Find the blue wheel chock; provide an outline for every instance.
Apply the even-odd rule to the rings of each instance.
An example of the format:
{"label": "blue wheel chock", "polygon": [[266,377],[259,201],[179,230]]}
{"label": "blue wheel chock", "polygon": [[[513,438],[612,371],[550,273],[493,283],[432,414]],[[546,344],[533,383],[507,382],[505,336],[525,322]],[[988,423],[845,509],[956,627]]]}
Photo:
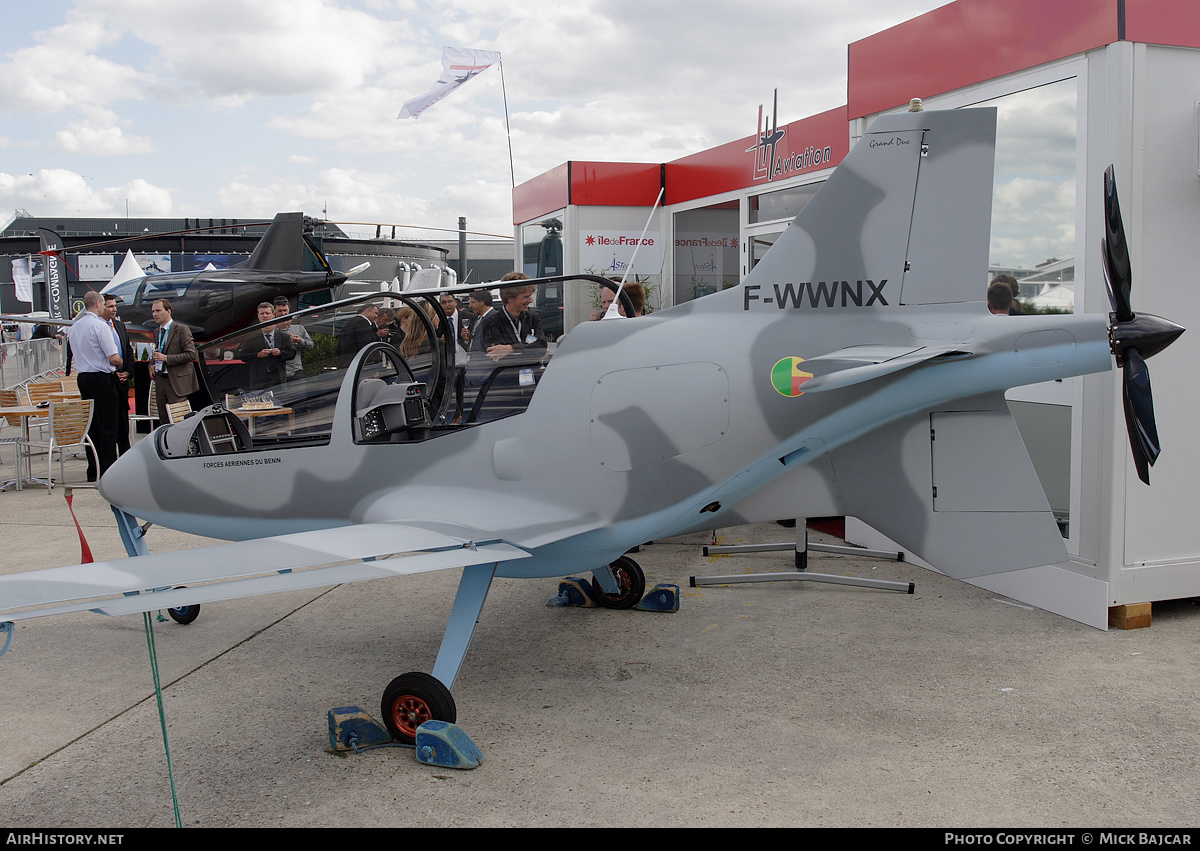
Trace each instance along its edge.
{"label": "blue wheel chock", "polygon": [[546,602],[548,606],[595,608],[599,605],[595,600],[590,581],[584,577],[572,576],[560,580],[558,594]]}
{"label": "blue wheel chock", "polygon": [[450,722],[431,720],[423,723],[416,729],[416,757],[421,763],[443,767],[466,770],[478,767],[484,761],[482,752],[460,727]]}
{"label": "blue wheel chock", "polygon": [[646,593],[641,600],[632,608],[642,611],[674,613],[679,611],[680,590],[678,585],[661,583]]}
{"label": "blue wheel chock", "polygon": [[338,751],[359,750],[390,742],[393,738],[386,728],[358,706],[347,706],[331,709],[328,713],[329,741],[331,749]]}

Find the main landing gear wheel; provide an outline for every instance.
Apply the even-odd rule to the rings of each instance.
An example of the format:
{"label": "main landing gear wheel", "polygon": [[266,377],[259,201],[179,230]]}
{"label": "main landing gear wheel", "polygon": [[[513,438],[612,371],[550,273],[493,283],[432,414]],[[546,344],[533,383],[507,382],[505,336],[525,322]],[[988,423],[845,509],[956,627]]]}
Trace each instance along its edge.
{"label": "main landing gear wheel", "polygon": [[603,607],[611,609],[629,609],[636,605],[645,594],[645,576],[637,562],[627,556],[622,556],[608,566],[617,581],[618,591],[614,596],[606,593],[594,578],[592,583],[597,602]]}
{"label": "main landing gear wheel", "polygon": [[[168,608],[167,613],[173,620],[182,625],[190,624],[198,618],[200,611],[200,604],[185,606],[174,608]],[[183,588],[187,586],[177,586],[177,588]]]}
{"label": "main landing gear wheel", "polygon": [[415,744],[416,729],[425,721],[436,720],[452,723],[456,721],[456,705],[450,692],[437,678],[421,672],[410,672],[395,678],[385,690],[381,704],[381,714],[385,724],[394,739],[406,744]]}

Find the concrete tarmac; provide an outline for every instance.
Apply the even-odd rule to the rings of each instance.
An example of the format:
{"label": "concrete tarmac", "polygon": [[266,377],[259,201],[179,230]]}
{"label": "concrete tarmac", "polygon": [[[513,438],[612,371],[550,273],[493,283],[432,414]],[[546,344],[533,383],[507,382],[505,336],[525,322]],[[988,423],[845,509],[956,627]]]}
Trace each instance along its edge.
{"label": "concrete tarmac", "polygon": [[[330,708],[356,703],[377,717],[382,689],[400,672],[431,669],[457,583],[456,570],[208,605],[194,624],[156,623],[155,634],[180,809],[184,826],[725,826],[1180,827],[1200,822],[1200,668],[1196,664],[1200,613],[1190,600],[1156,605],[1152,628],[1101,632],[909,564],[812,553],[809,570],[916,582],[915,595],[805,582],[688,588],[688,576],[791,570],[791,553],[701,557],[709,533],[656,542],[636,556],[652,583],[678,583],[684,594],[678,614],[550,608],[555,580],[496,580],[455,688],[460,725],[484,751],[484,765],[464,772],[422,766],[408,749],[388,748],[350,756],[329,751],[326,716]],[[0,824],[12,827],[166,827],[173,824],[172,803],[142,618],[81,614],[19,622],[13,646],[0,663],[5,710],[0,728]],[[0,493],[1,572],[78,563],[78,540],[61,489]],[[74,505],[97,560],[123,556],[111,512],[96,491],[76,490]],[[720,543],[790,540],[792,531],[765,524],[719,531]],[[148,539],[155,552],[204,544],[202,539],[155,528]],[[83,482],[82,462],[69,465],[67,482]]]}

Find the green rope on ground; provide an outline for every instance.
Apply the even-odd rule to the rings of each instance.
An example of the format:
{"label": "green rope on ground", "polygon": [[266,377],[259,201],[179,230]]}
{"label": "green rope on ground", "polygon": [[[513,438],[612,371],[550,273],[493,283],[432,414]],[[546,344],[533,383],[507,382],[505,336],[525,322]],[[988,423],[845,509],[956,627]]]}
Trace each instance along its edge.
{"label": "green rope on ground", "polygon": [[182,827],[177,795],[171,762],[161,684],[152,625],[153,621],[150,612],[144,612],[144,621],[153,677],[164,746],[166,756],[176,828]]}

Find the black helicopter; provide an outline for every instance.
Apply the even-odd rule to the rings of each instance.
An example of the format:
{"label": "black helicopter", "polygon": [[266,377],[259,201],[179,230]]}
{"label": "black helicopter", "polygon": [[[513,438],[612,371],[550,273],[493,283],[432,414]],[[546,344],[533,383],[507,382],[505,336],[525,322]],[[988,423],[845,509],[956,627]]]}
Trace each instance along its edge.
{"label": "black helicopter", "polygon": [[[292,298],[304,293],[336,287],[347,280],[349,274],[333,270],[321,250],[304,232],[304,215],[298,212],[278,213],[245,263],[225,269],[212,269],[161,274],[132,279],[105,291],[105,295],[117,296],[118,315],[134,336],[152,334],[155,326],[151,317],[151,308],[155,300],[165,298],[171,302],[173,318],[190,326],[197,342],[213,339],[255,321],[255,308],[262,302],[270,302],[280,295]],[[304,271],[306,253],[314,258],[319,270]]]}
{"label": "black helicopter", "polygon": [[[246,262],[226,269],[207,269],[139,276],[102,291],[117,298],[118,315],[133,338],[151,339],[156,327],[150,314],[154,301],[165,298],[171,303],[173,319],[189,326],[197,343],[214,339],[256,321],[256,306],[282,295],[290,299],[303,294],[337,287],[370,264],[364,264],[345,273],[333,270],[321,249],[305,232],[305,218],[301,212],[278,213]],[[70,325],[64,297],[56,310],[53,304],[50,317],[0,315],[2,321],[63,326]],[[62,250],[56,234],[42,229],[42,252],[52,267]]]}

